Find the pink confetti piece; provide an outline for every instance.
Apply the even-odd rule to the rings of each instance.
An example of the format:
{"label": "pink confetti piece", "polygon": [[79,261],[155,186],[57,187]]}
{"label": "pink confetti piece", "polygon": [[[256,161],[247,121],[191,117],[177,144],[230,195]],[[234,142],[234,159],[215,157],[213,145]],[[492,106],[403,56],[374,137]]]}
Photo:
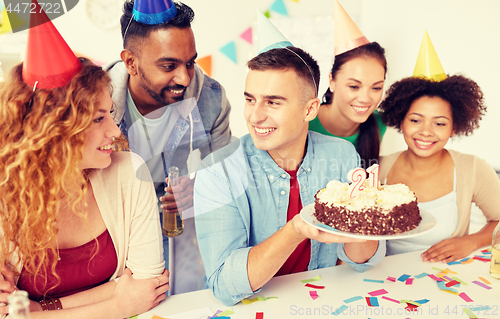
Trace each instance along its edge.
{"label": "pink confetti piece", "polygon": [[444,279],[436,277],[435,275],[429,274],[428,277],[429,277],[436,281],[444,281]]}
{"label": "pink confetti piece", "polygon": [[469,302],[473,302],[473,300],[464,292],[460,293],[459,295],[464,301]]}
{"label": "pink confetti piece", "polygon": [[474,283],[484,288],[489,290],[493,288],[481,282],[477,281],[471,281]]}
{"label": "pink confetti piece", "polygon": [[381,289],[379,290],[373,291],[368,293],[369,295],[373,297],[388,293],[385,289]]}
{"label": "pink confetti piece", "polygon": [[447,276],[443,276],[441,277],[449,282],[450,282],[454,280]]}
{"label": "pink confetti piece", "polygon": [[317,291],[309,291],[309,293],[312,299],[314,300],[318,298],[318,296]]}
{"label": "pink confetti piece", "polygon": [[400,301],[384,296],[381,297],[381,298],[395,303],[400,304]]}
{"label": "pink confetti piece", "polygon": [[304,286],[307,287],[315,289],[324,289],[325,287],[326,286],[321,286],[310,284],[309,283]]}
{"label": "pink confetti piece", "polygon": [[407,285],[412,285],[414,279],[412,278],[408,278],[405,283]]}
{"label": "pink confetti piece", "polygon": [[392,277],[387,277],[388,282],[389,281],[396,282],[396,278]]}

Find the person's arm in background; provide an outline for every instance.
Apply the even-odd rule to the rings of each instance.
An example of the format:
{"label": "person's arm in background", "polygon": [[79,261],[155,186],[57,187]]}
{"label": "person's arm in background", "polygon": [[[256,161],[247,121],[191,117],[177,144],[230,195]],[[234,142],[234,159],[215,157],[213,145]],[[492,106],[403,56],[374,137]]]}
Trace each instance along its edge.
{"label": "person's arm in background", "polygon": [[432,246],[422,254],[423,261],[437,262],[441,261],[445,263],[461,259],[468,256],[475,250],[486,246],[491,245],[493,231],[500,219],[500,181],[496,173],[487,162],[482,159],[475,157],[474,160],[475,165],[473,170],[475,174],[474,179],[474,192],[472,200],[483,213],[486,217],[487,223],[481,230],[476,233],[458,237],[448,238]]}

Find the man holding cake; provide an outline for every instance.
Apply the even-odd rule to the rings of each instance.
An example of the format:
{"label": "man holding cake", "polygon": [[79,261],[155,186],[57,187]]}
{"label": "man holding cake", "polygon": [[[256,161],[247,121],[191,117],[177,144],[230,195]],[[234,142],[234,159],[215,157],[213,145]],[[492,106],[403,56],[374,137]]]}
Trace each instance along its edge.
{"label": "man holding cake", "polygon": [[[201,253],[209,285],[216,297],[227,305],[232,305],[255,293],[274,276],[333,266],[340,260],[348,264],[357,271],[363,271],[379,263],[385,255],[385,242],[380,244],[376,241],[361,241],[320,231],[304,222],[299,214],[302,207],[314,203],[314,195],[331,180],[347,181],[347,174],[349,170],[359,165],[359,157],[352,145],[342,140],[308,131],[308,123],[316,116],[320,102],[318,98],[319,68],[315,60],[303,50],[294,47],[260,13],[258,23],[260,54],[248,62],[249,71],[245,88],[245,117],[250,134],[207,157],[202,163],[194,187],[194,200],[196,229]],[[273,35],[280,41],[269,40]]]}

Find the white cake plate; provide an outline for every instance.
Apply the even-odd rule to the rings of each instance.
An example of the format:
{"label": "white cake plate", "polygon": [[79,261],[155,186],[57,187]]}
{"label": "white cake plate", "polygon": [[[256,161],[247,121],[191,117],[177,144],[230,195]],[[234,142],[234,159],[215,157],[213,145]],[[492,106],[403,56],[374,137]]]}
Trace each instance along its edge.
{"label": "white cake plate", "polygon": [[308,224],[319,229],[319,230],[342,236],[353,238],[371,240],[388,240],[408,238],[416,237],[427,233],[436,226],[437,222],[434,216],[424,210],[420,210],[420,214],[422,219],[419,225],[414,229],[403,233],[388,235],[364,235],[341,231],[319,222],[314,215],[314,203],[303,208],[300,213],[301,218]]}

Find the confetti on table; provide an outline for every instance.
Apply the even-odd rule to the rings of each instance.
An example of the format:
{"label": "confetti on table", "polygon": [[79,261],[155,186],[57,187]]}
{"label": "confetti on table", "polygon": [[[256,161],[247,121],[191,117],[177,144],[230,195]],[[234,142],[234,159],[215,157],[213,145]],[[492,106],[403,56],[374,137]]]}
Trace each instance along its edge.
{"label": "confetti on table", "polygon": [[302,283],[307,283],[321,280],[321,277],[318,275],[313,278],[309,279],[301,280]]}
{"label": "confetti on table", "polygon": [[470,318],[478,318],[469,308],[465,308],[464,310],[463,308],[463,312]]}
{"label": "confetti on table", "polygon": [[444,282],[437,282],[438,287],[442,290],[446,290],[459,293],[458,292],[457,290],[453,288],[447,287],[446,286]]}
{"label": "confetti on table", "polygon": [[473,302],[473,301],[465,292],[461,292],[459,295],[464,301],[469,302]]}
{"label": "confetti on table", "polygon": [[262,312],[256,312],[256,316],[255,319],[264,319],[264,313]]}
{"label": "confetti on table", "polygon": [[342,305],[341,307],[337,309],[333,312],[332,313],[332,314],[337,316],[341,314],[344,309],[348,309],[349,308],[345,305]]}
{"label": "confetti on table", "polygon": [[405,275],[400,276],[398,279],[398,281],[404,282],[409,278],[412,276],[410,275],[405,274]]}
{"label": "confetti on table", "polygon": [[396,282],[396,278],[392,277],[387,277],[387,280],[392,282]]}
{"label": "confetti on table", "polygon": [[473,311],[479,312],[480,311],[486,311],[492,309],[488,306],[486,305],[484,306],[480,306],[472,308],[469,308]]}
{"label": "confetti on table", "polygon": [[444,279],[436,277],[435,275],[430,274],[427,276],[438,282],[444,281]]}
{"label": "confetti on table", "polygon": [[451,287],[457,285],[457,284],[460,285],[460,282],[455,280],[453,280],[445,284],[446,287]]}
{"label": "confetti on table", "polygon": [[428,276],[428,274],[424,272],[420,274],[413,277],[417,279],[418,279],[422,278],[426,276]]}
{"label": "confetti on table", "polygon": [[462,264],[462,262],[458,261],[451,261],[453,262],[448,262],[447,265],[451,265]]}
{"label": "confetti on table", "polygon": [[486,248],[488,249],[481,250],[481,252],[486,253],[491,253],[491,248]]}
{"label": "confetti on table", "polygon": [[459,295],[459,293],[457,292],[446,289],[444,289],[440,290],[454,295]]}
{"label": "confetti on table", "polygon": [[470,258],[465,261],[460,262],[463,264],[468,264],[473,262],[475,260],[471,258]]}
{"label": "confetti on table", "polygon": [[138,315],[133,316],[129,317],[129,319],[137,319],[138,317]]}
{"label": "confetti on table", "polygon": [[453,281],[454,280],[449,277],[447,276],[442,276],[442,278],[449,282]]}
{"label": "confetti on table", "polygon": [[245,305],[248,305],[253,303],[259,301],[258,298],[253,298],[251,299],[244,299],[240,301]]}
{"label": "confetti on table", "polygon": [[307,283],[305,286],[306,287],[312,288],[315,289],[323,289],[326,287],[324,286],[320,286]]}
{"label": "confetti on table", "polygon": [[478,281],[472,281],[472,283],[474,283],[484,288],[489,290],[493,288],[491,287],[490,287],[483,283]]}
{"label": "confetti on table", "polygon": [[469,285],[467,283],[463,281],[456,277],[451,277],[452,279],[458,281],[462,284],[465,285]]}
{"label": "confetti on table", "polygon": [[441,272],[445,271],[441,269],[436,267],[431,268],[434,270],[436,270]]}
{"label": "confetti on table", "polygon": [[216,314],[215,312],[211,317],[208,318],[214,318],[218,316],[218,313],[219,315],[222,311],[221,310],[217,310]]}
{"label": "confetti on table", "polygon": [[[153,319],[167,319],[169,318],[165,318],[155,315],[154,315],[150,318]],[[130,319],[133,319],[134,317],[130,317]],[[136,319],[138,317],[136,316],[135,316]]]}
{"label": "confetti on table", "polygon": [[232,315],[230,314],[234,314],[234,311],[230,308],[226,309],[228,310],[223,311],[218,314],[218,317],[227,316]]}
{"label": "confetti on table", "polygon": [[309,291],[309,293],[312,299],[314,300],[318,298],[318,296],[317,291]]}
{"label": "confetti on table", "polygon": [[463,262],[468,261],[470,258],[471,257],[468,257],[464,258],[458,261]]}
{"label": "confetti on table", "polygon": [[381,290],[371,291],[373,292],[368,292],[369,295],[373,297],[389,293],[384,289],[379,289]]}
{"label": "confetti on table", "polygon": [[397,303],[398,303],[399,305],[400,301],[384,296],[381,297],[381,298],[392,302]]}
{"label": "confetti on table", "polygon": [[485,258],[478,256],[474,256],[473,259],[478,260],[485,262],[489,262],[492,260],[489,258]]}
{"label": "confetti on table", "polygon": [[402,299],[404,300],[400,300],[401,305],[402,304],[404,303],[411,304],[418,307],[418,306],[422,305],[416,301],[408,300]]}
{"label": "confetti on table", "polygon": [[429,300],[427,299],[422,299],[420,300],[419,300],[414,301],[420,304],[424,304],[429,302]]}
{"label": "confetti on table", "polygon": [[353,297],[343,300],[344,303],[349,303],[359,300],[363,299],[364,298],[360,296],[356,296],[354,297]]}
{"label": "confetti on table", "polygon": [[456,274],[458,273],[451,270],[448,268],[446,268],[443,272],[446,274]]}
{"label": "confetti on table", "polygon": [[378,307],[379,305],[377,297],[365,297],[366,301],[368,305],[369,306],[374,307]]}
{"label": "confetti on table", "polygon": [[379,283],[384,283],[384,281],[382,280],[378,280],[366,279],[362,279],[366,282]]}
{"label": "confetti on table", "polygon": [[406,285],[412,285],[414,279],[412,278],[408,278],[405,282]]}
{"label": "confetti on table", "polygon": [[266,301],[270,299],[278,299],[278,297],[270,297],[264,298],[266,297],[257,296],[257,299],[260,301]]}
{"label": "confetti on table", "polygon": [[482,277],[478,277],[479,279],[483,281],[483,282],[487,284],[491,284],[491,282],[490,282],[484,278]]}
{"label": "confetti on table", "polygon": [[407,307],[406,305],[405,310],[410,311],[419,311],[415,309],[419,308],[418,307],[418,306],[408,303],[407,302]]}

